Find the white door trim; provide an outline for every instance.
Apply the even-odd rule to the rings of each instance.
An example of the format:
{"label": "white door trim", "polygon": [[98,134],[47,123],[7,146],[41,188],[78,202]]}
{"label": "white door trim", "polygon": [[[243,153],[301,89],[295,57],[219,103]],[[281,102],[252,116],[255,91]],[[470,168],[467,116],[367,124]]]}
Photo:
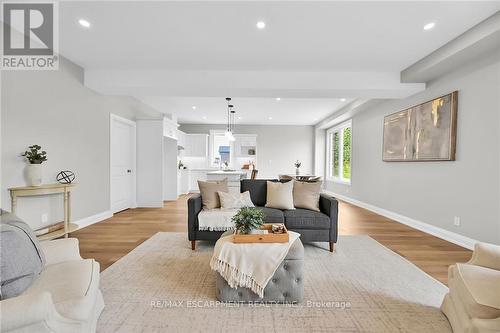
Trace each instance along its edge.
{"label": "white door trim", "polygon": [[133,175],[132,180],[132,204],[130,208],[136,208],[137,206],[137,165],[136,150],[137,146],[136,139],[136,122],[126,118],[110,113],[110,120],[109,124],[110,128],[109,145],[109,186],[109,207],[110,211],[114,214],[112,204],[113,200],[112,195],[112,167],[113,147],[112,143],[113,131],[113,123],[115,121],[124,123],[133,127],[132,144]]}

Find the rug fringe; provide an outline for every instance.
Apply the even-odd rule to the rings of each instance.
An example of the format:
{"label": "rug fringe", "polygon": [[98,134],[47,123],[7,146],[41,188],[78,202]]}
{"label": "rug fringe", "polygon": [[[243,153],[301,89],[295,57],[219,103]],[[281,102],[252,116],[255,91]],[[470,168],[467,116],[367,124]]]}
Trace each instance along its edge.
{"label": "rug fringe", "polygon": [[200,226],[198,229],[198,230],[203,231],[223,231],[234,230],[234,226],[227,227],[223,226],[211,227],[208,226],[204,227]]}
{"label": "rug fringe", "polygon": [[243,287],[247,288],[251,290],[261,298],[265,297],[264,296],[264,287],[260,286],[251,276],[244,273],[240,271],[235,267],[233,267],[227,263],[215,257],[212,257],[210,264],[211,269],[217,272],[226,280],[230,287],[235,289],[239,287]]}

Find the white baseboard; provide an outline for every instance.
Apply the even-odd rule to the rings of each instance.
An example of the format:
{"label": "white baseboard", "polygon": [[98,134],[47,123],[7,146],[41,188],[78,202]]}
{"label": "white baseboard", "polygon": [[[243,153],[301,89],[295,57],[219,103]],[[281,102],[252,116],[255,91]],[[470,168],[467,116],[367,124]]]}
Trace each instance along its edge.
{"label": "white baseboard", "polygon": [[331,195],[341,200],[352,204],[371,211],[395,221],[432,235],[450,242],[468,249],[473,250],[474,244],[478,242],[477,240],[452,232],[421,221],[416,220],[400,214],[351,198],[340,194],[325,190],[324,193]]}
{"label": "white baseboard", "polygon": [[79,229],[83,228],[90,225],[100,222],[113,216],[113,213],[109,210],[75,221],[71,222],[74,224],[77,224]]}

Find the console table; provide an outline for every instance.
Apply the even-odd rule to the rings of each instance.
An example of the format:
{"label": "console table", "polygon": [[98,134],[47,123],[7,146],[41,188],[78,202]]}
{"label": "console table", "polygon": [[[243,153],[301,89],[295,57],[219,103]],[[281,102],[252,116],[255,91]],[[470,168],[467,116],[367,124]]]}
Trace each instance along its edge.
{"label": "console table", "polygon": [[77,229],[77,225],[70,223],[71,219],[71,191],[77,184],[44,184],[40,186],[30,186],[9,188],[11,199],[11,212],[15,214],[17,206],[17,197],[39,196],[43,196],[57,194],[63,194],[64,206],[64,229],[54,231],[43,235],[37,236],[39,240],[48,240],[61,237],[67,238],[69,233]]}

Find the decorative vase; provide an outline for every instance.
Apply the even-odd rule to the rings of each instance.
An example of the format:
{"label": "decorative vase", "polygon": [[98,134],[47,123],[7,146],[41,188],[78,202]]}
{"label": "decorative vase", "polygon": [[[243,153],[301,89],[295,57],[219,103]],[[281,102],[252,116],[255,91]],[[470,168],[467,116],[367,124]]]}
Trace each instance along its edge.
{"label": "decorative vase", "polygon": [[300,168],[297,167],[296,170],[296,175],[299,175],[300,173]]}
{"label": "decorative vase", "polygon": [[41,186],[42,184],[42,164],[28,164],[26,167],[26,177],[27,185],[30,186]]}

